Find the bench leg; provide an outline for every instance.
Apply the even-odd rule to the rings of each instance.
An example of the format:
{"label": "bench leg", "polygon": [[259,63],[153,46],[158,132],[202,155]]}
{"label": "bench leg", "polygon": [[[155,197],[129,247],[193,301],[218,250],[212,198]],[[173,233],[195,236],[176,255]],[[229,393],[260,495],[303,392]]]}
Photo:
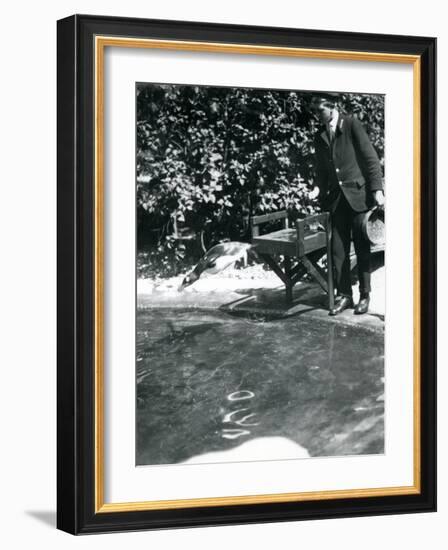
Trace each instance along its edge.
{"label": "bench leg", "polygon": [[287,303],[291,303],[293,300],[293,288],[294,284],[291,279],[291,259],[289,256],[285,256],[284,259],[284,269],[287,281],[285,284],[286,295],[286,299]]}

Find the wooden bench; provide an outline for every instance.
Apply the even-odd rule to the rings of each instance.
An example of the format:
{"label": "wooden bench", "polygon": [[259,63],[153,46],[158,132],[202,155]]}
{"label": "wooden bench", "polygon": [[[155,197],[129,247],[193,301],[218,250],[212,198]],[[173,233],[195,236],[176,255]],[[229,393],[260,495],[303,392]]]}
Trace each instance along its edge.
{"label": "wooden bench", "polygon": [[[251,217],[252,242],[258,255],[263,259],[282,281],[285,285],[287,302],[292,302],[294,286],[306,272],[317,282],[328,295],[329,310],[334,306],[334,286],[332,272],[331,243],[331,231],[328,212],[322,213],[310,216],[296,221],[294,228],[290,228],[286,211],[279,212]],[[261,228],[264,224],[282,219],[283,229],[263,234],[261,232]],[[321,269],[317,262],[326,254],[327,256],[327,272]],[[278,256],[283,256],[283,263],[279,261]]]}

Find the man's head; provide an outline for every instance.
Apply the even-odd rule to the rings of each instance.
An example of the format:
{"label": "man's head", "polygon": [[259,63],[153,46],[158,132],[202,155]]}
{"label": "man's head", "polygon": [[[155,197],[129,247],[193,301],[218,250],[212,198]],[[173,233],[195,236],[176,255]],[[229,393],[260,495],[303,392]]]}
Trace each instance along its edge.
{"label": "man's head", "polygon": [[312,95],[310,107],[312,111],[319,119],[321,123],[326,124],[333,118],[334,112],[337,107],[338,98],[338,94],[327,92],[317,92]]}

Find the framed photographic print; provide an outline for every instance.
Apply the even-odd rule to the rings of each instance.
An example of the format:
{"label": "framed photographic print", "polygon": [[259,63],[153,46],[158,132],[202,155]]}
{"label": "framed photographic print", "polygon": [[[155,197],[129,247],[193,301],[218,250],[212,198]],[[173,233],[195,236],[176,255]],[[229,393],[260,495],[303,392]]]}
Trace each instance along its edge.
{"label": "framed photographic print", "polygon": [[432,38],[75,15],[58,22],[58,527],[72,534],[433,511],[436,505],[435,424],[436,335],[435,102],[436,39]]}

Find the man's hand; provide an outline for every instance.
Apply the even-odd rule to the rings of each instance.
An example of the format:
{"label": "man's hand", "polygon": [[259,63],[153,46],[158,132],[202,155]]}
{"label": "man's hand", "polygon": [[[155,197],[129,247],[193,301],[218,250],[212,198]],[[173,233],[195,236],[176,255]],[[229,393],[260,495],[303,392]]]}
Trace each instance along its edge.
{"label": "man's hand", "polygon": [[382,190],[376,190],[373,195],[373,198],[375,206],[381,207],[384,206],[385,201],[384,194]]}

